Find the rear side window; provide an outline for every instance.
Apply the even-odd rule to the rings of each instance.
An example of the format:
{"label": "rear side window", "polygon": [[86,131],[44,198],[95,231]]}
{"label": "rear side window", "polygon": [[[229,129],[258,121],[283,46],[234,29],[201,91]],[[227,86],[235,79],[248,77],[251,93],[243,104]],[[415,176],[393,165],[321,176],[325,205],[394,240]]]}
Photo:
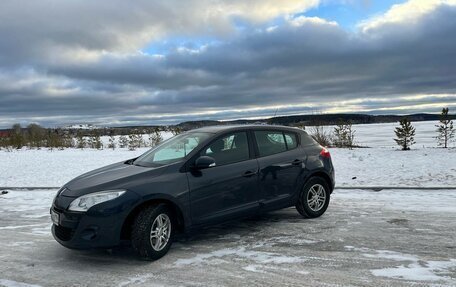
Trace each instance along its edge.
{"label": "rear side window", "polygon": [[296,134],[292,133],[284,133],[285,139],[287,146],[288,150],[289,150],[293,149],[297,147],[297,139]]}
{"label": "rear side window", "polygon": [[287,149],[283,133],[275,131],[256,131],[254,132],[260,156],[265,156],[274,154],[286,151]]}
{"label": "rear side window", "polygon": [[249,159],[249,152],[248,141],[246,132],[240,132],[227,135],[215,140],[206,147],[201,154],[202,155],[210,156],[214,158],[217,166],[219,166],[237,162],[244,161]]}
{"label": "rear side window", "polygon": [[254,132],[260,157],[266,156],[283,152],[289,150],[295,149],[298,145],[298,140],[296,134],[291,132],[271,131],[256,131]]}

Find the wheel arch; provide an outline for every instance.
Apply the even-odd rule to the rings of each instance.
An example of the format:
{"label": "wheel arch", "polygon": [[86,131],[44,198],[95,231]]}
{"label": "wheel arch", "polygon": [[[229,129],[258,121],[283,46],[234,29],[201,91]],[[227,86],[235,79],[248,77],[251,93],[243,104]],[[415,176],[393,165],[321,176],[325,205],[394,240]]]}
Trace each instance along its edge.
{"label": "wheel arch", "polygon": [[330,189],[330,193],[332,193],[334,188],[333,180],[331,178],[328,173],[322,170],[316,170],[318,171],[311,172],[305,179],[304,184],[306,184],[310,178],[315,177],[319,177],[324,179],[328,185]]}
{"label": "wheel arch", "polygon": [[134,220],[138,213],[146,207],[151,205],[158,204],[166,204],[174,214],[177,221],[177,229],[181,232],[185,231],[187,225],[184,214],[183,214],[182,210],[177,203],[173,200],[168,198],[160,197],[145,199],[134,207],[129,213],[125,219],[122,225],[120,236],[120,240],[129,240],[131,237],[131,230]]}

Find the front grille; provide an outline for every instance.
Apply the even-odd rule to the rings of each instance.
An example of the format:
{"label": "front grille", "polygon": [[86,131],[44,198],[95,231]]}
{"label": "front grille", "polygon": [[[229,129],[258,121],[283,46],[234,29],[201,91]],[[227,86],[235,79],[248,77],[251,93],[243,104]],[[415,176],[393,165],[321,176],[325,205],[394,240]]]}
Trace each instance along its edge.
{"label": "front grille", "polygon": [[74,234],[74,230],[70,228],[68,228],[61,226],[54,225],[55,234],[60,240],[65,241],[70,241]]}

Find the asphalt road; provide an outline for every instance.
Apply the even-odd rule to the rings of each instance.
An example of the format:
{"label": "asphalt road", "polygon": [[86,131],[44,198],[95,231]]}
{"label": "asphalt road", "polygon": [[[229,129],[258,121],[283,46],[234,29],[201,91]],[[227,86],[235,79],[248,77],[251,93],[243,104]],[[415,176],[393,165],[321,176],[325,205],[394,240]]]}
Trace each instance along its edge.
{"label": "asphalt road", "polygon": [[173,246],[168,255],[156,262],[146,262],[136,259],[128,247],[113,250],[75,251],[66,249],[53,240],[49,230],[50,226],[48,207],[56,191],[38,191],[12,191],[5,195],[0,195],[0,286],[230,286],[456,286],[456,191],[445,190],[433,191],[395,190],[378,192],[355,190],[335,190],[329,209],[323,217],[310,220],[301,218],[295,209],[289,208],[258,217],[206,229],[188,238],[180,238]]}

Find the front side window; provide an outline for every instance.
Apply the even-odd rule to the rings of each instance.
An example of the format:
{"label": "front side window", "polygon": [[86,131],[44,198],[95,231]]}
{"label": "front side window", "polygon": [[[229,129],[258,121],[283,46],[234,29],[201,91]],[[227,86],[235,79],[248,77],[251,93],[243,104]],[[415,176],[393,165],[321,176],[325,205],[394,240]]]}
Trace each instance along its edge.
{"label": "front side window", "polygon": [[260,156],[265,156],[274,154],[286,151],[287,149],[283,133],[278,131],[256,131],[254,132]]}
{"label": "front side window", "polygon": [[214,158],[217,166],[243,161],[249,159],[249,152],[248,141],[246,132],[239,132],[223,136],[216,140],[211,143],[202,151],[201,156],[209,156]]}
{"label": "front side window", "polygon": [[178,135],[166,141],[142,155],[134,161],[134,164],[142,166],[159,166],[174,163],[179,161],[183,159],[192,151],[213,134],[208,133],[196,132],[191,132]]}

